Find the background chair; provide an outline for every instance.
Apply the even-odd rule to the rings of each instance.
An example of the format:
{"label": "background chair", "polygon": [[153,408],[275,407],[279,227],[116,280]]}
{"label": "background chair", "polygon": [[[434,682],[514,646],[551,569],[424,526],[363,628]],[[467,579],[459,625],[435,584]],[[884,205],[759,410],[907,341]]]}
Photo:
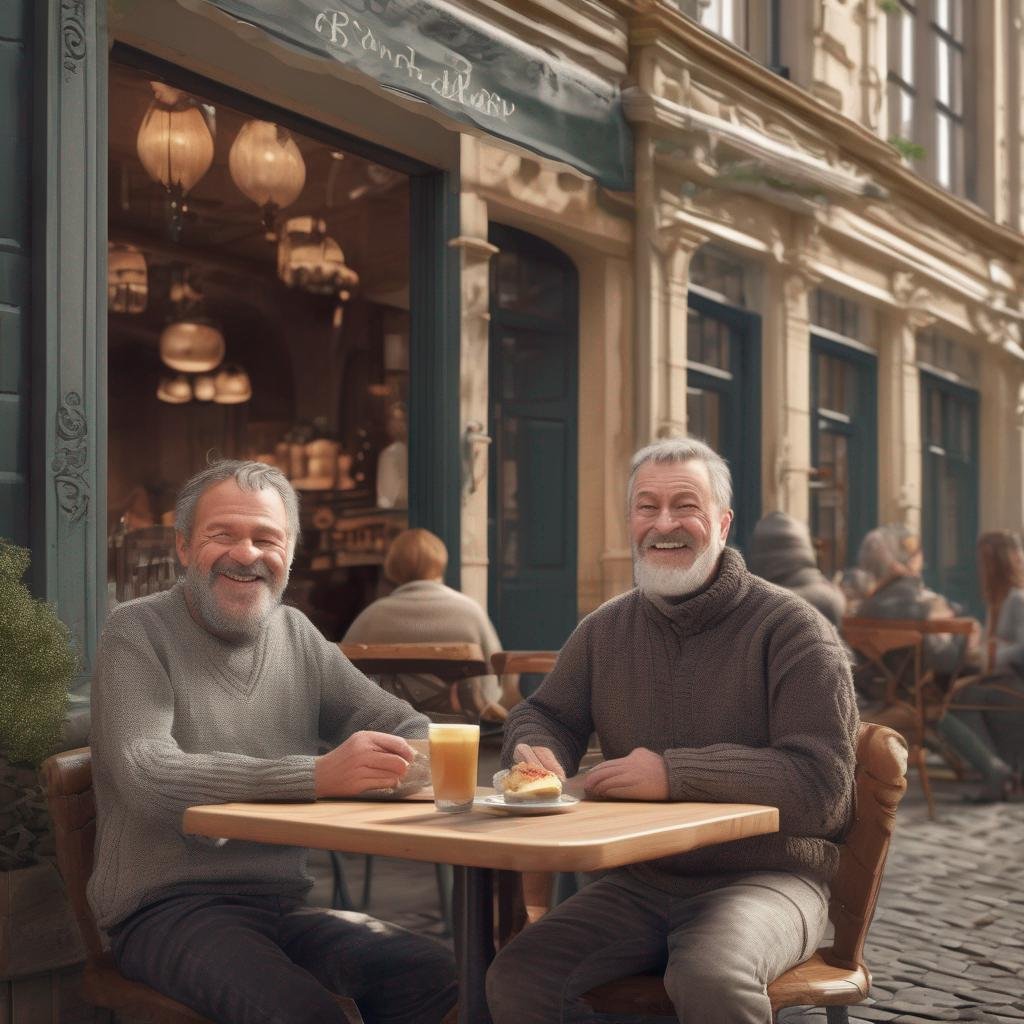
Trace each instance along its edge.
{"label": "background chair", "polygon": [[[894,730],[875,724],[861,724],[858,736],[854,788],[855,819],[840,847],[840,863],[832,883],[829,915],[834,927],[833,945],[819,948],[810,959],[784,973],[767,987],[774,1014],[785,1006],[825,1006],[829,1024],[845,1024],[848,1018],[847,1008],[868,996],[872,977],[864,958],[864,944],[876,905],[898,805],[906,789],[907,750],[905,741]],[[636,1014],[672,1016],[676,1014],[659,975],[638,975],[603,984],[583,996],[596,1012],[627,1015]],[[532,888],[521,892],[523,906],[507,912],[512,921],[536,920],[543,910],[544,887],[534,884]]]}
{"label": "background chair", "polygon": [[[340,649],[356,667],[433,720],[477,723],[483,710],[497,708],[503,720],[507,712],[498,705],[483,704],[477,697],[472,681],[489,670],[479,643],[457,643],[339,644]],[[340,854],[330,852],[334,885],[332,905],[346,909],[365,909],[369,906],[372,884],[373,860],[369,854],[365,857],[362,895],[359,906],[354,906],[348,893]],[[445,935],[451,934],[451,909],[453,878],[450,864],[435,864]],[[414,675],[427,684],[436,683],[433,691],[425,698],[410,691],[402,677]]]}
{"label": "background chair", "polygon": [[[943,714],[945,697],[934,672],[923,665],[925,638],[930,635],[950,635],[963,637],[960,657],[949,676],[954,680],[965,662],[969,636],[975,628],[975,621],[968,618],[918,619],[888,619],[844,618],[842,625],[842,634],[847,643],[864,657],[869,671],[877,672],[887,682],[880,721],[904,733],[910,743],[910,759],[916,766],[927,803],[929,818],[935,819],[934,801],[926,761],[926,738],[931,737],[950,762],[960,778],[963,766],[941,740],[930,731],[929,725]],[[902,661],[892,654],[900,649],[907,652]]]}
{"label": "background chair", "polygon": [[[96,823],[90,748],[84,747],[51,756],[43,765],[49,811],[53,822],[58,864],[86,951],[86,964],[83,972],[82,993],[85,1000],[95,1006],[153,1024],[215,1024],[184,1005],[141,983],[129,980],[118,971],[110,954],[106,951],[86,895],[86,888],[93,866]],[[351,1024],[364,1024],[354,1001],[341,997],[336,997]]]}
{"label": "background chair", "polygon": [[498,651],[491,656],[491,663],[494,673],[500,676],[518,675],[518,686],[517,701],[529,696],[537,689],[542,680],[553,668],[558,656],[559,651]]}

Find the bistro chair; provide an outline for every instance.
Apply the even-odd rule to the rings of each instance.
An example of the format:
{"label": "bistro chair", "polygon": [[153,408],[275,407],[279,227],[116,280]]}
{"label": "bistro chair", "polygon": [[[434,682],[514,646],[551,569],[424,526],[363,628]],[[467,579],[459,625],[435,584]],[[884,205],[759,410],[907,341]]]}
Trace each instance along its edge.
{"label": "bistro chair", "polygon": [[[84,747],[51,756],[43,765],[48,805],[54,829],[58,867],[87,953],[81,986],[84,999],[94,1006],[152,1024],[216,1024],[184,1005],[139,982],[130,980],[119,972],[110,954],[106,951],[86,895],[87,884],[93,867],[96,820],[90,748]],[[362,1018],[353,1000],[338,996],[338,1000],[350,1024],[362,1024]]]}
{"label": "bistro chair", "polygon": [[545,676],[553,669],[559,653],[558,651],[498,651],[491,656],[491,667],[498,676],[514,675],[518,676],[516,687],[516,702],[523,699],[522,679],[523,675],[536,675]]}
{"label": "bistro chair", "polygon": [[[949,677],[955,681],[966,657],[968,639],[976,624],[970,618],[896,619],[844,618],[841,633],[849,645],[864,657],[867,669],[878,674],[886,683],[882,712],[893,711],[907,723],[886,722],[906,735],[910,746],[910,759],[916,766],[927,803],[929,819],[934,819],[935,809],[926,759],[926,737],[932,737],[960,775],[961,767],[955,758],[929,730],[930,723],[942,716],[946,698],[933,671],[923,668],[924,640],[928,635],[950,635],[963,637],[960,657]],[[902,661],[889,652],[902,650],[911,652],[912,658],[905,654]]]}
{"label": "bistro chair", "polygon": [[[340,643],[339,648],[353,664],[367,675],[376,679],[381,686],[409,703],[434,721],[477,723],[484,710],[494,707],[500,711],[502,720],[508,712],[498,705],[485,704],[479,698],[475,680],[489,671],[479,643],[402,643],[380,644]],[[333,905],[345,909],[367,909],[370,900],[373,868],[372,855],[365,856],[362,896],[359,904],[355,905],[348,894],[340,856],[332,851],[330,855],[334,880]],[[451,934],[452,869],[450,865],[436,864],[435,868],[445,935]],[[416,675],[417,681],[435,686],[425,699],[411,692],[402,679],[403,675]]]}
{"label": "bistro chair", "polygon": [[[854,787],[854,820],[841,845],[839,866],[831,884],[829,916],[834,927],[833,945],[819,948],[807,961],[788,970],[767,987],[774,1015],[786,1006],[825,1006],[829,1024],[845,1024],[848,1020],[847,1008],[869,996],[871,973],[864,959],[864,945],[877,900],[898,805],[906,789],[907,747],[901,736],[887,727],[866,723],[859,726]],[[597,1013],[675,1017],[675,1011],[659,975],[638,975],[599,985],[583,997]],[[510,915],[515,922],[536,920],[546,908],[541,905],[547,887],[536,884],[538,875],[522,876],[522,906]]]}

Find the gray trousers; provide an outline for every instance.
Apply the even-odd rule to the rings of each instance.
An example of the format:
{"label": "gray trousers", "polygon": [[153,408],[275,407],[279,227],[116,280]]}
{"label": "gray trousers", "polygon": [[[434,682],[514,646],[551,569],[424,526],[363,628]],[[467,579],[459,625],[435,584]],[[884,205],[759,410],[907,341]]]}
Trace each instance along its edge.
{"label": "gray trousers", "polygon": [[179,1001],[219,1024],[345,1024],[345,1017],[331,993],[353,998],[367,1024],[438,1024],[457,999],[456,975],[453,955],[438,942],[361,914],[308,907],[297,900],[270,896],[181,896],[161,901],[134,914],[111,934],[111,950],[121,972]]}
{"label": "gray trousers", "polygon": [[738,876],[718,889],[686,896],[667,895],[621,870],[603,876],[523,930],[496,958],[487,976],[487,994],[494,1024],[562,1024],[599,1021],[580,996],[598,984],[636,973],[660,973],[682,1024],[771,1024],[772,1014],[765,987],[783,972],[808,957],[819,946],[827,924],[828,886],[793,874],[770,872]]}

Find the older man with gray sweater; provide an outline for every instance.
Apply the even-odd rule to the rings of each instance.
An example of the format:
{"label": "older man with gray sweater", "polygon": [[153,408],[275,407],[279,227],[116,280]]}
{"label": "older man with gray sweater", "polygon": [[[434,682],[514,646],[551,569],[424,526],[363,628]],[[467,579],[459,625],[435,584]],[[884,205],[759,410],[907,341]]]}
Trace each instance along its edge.
{"label": "older man with gray sweater", "polygon": [[628,513],[637,588],[603,606],[580,622],[540,690],[509,714],[502,760],[539,763],[562,775],[575,773],[594,731],[606,759],[585,777],[589,797],[611,799],[761,803],[779,807],[780,831],[608,872],[524,931],[497,956],[488,977],[488,997],[495,1024],[596,1021],[581,995],[596,985],[633,973],[661,971],[680,1020],[688,1024],[769,1024],[772,1012],[765,988],[778,975],[812,954],[827,925],[828,884],[839,859],[837,845],[850,821],[857,713],[847,659],[833,627],[798,597],[749,573],[740,554],[725,545],[732,519],[730,474],[725,461],[701,441],[661,441],[636,453],[630,478]]}
{"label": "older man with gray sweater", "polygon": [[298,534],[298,505],[295,493],[282,473],[261,463],[224,461],[204,470],[184,487],[176,507],[177,548],[186,576],[170,591],[123,604],[112,612],[102,635],[93,685],[92,748],[98,819],[95,865],[88,896],[120,970],[222,1024],[343,1024],[347,1020],[334,994],[354,998],[366,1022],[437,1024],[457,997],[451,952],[434,941],[361,915],[307,907],[303,897],[312,884],[301,849],[244,842],[214,843],[182,833],[182,813],[191,804],[243,800],[300,800],[349,796],[398,783],[415,754],[406,739],[426,734],[427,720],[368,680],[296,610],[280,605]]}

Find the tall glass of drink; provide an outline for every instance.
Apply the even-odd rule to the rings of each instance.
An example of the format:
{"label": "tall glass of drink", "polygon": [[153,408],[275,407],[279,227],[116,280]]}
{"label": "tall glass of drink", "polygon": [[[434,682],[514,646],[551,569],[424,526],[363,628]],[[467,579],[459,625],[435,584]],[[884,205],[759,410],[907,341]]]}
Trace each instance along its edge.
{"label": "tall glass of drink", "polygon": [[429,730],[431,776],[434,792],[436,809],[443,812],[462,812],[472,809],[476,786],[480,728],[475,724],[430,723]]}

